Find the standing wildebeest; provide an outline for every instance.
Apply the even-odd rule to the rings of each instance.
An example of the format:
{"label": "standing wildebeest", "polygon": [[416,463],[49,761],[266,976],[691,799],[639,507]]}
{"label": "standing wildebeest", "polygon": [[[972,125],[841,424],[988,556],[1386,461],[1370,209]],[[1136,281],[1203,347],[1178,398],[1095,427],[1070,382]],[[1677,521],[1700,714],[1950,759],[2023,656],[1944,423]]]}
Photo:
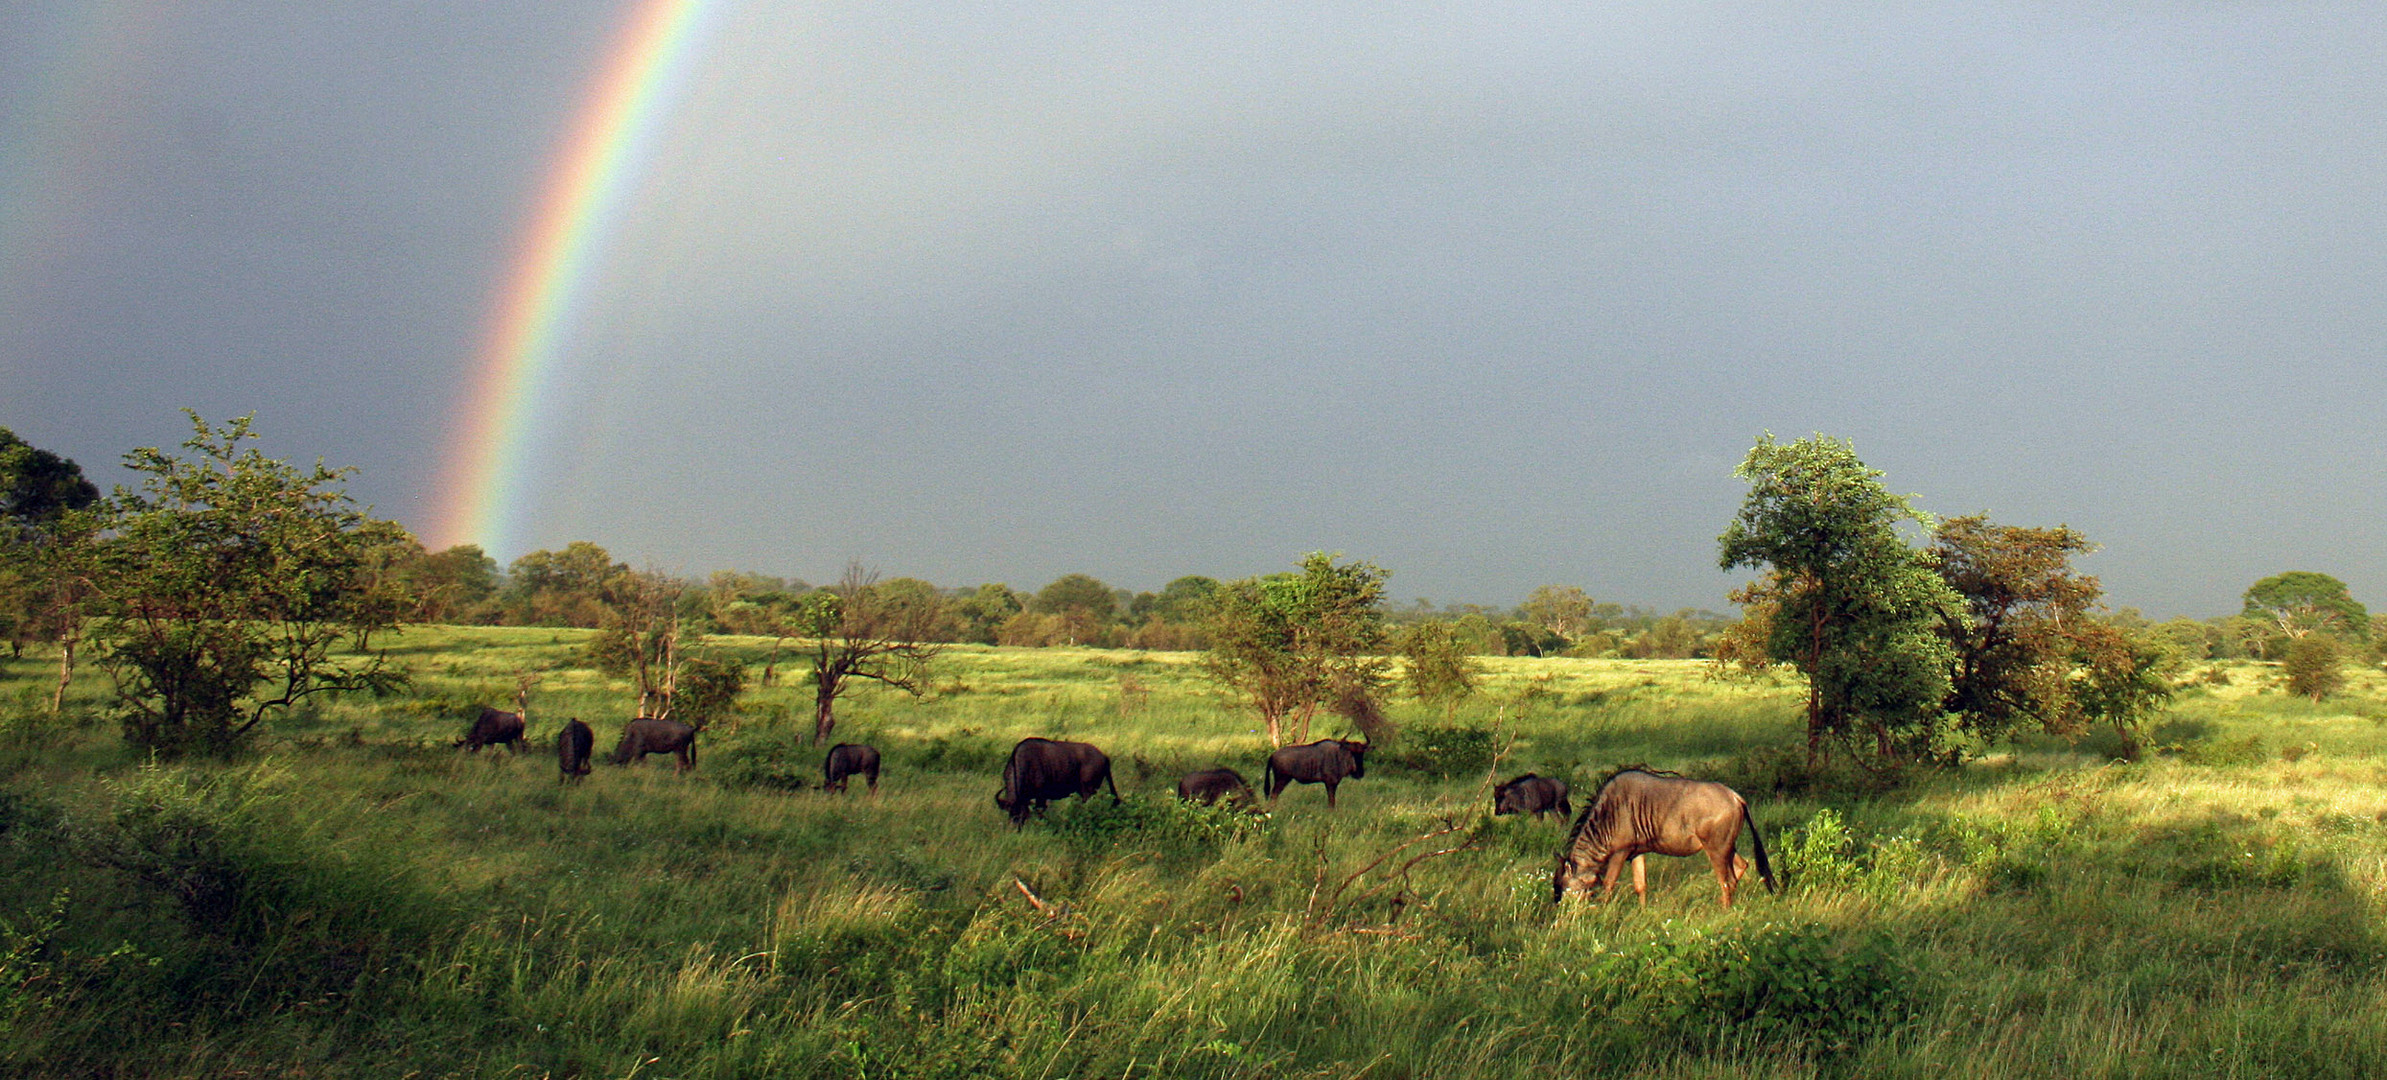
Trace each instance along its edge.
{"label": "standing wildebeest", "polygon": [[1554,812],[1563,818],[1574,813],[1569,798],[1569,785],[1563,780],[1526,773],[1496,787],[1494,793],[1496,816],[1517,813],[1531,813],[1537,817]]}
{"label": "standing wildebeest", "polygon": [[685,772],[695,767],[695,739],[698,729],[681,721],[657,718],[637,718],[628,722],[611,760],[614,765],[629,764],[653,753],[673,753],[676,758],[676,771]]}
{"label": "standing wildebeest", "polygon": [[1762,841],[1743,797],[1723,784],[1628,767],[1607,778],[1577,821],[1557,860],[1553,883],[1554,902],[1571,893],[1588,896],[1612,889],[1626,862],[1632,862],[1636,893],[1646,902],[1646,883],[1640,856],[1649,853],[1678,856],[1706,852],[1720,881],[1724,907],[1732,906],[1737,884],[1749,864],[1734,851],[1741,828],[1747,826],[1757,867],[1770,892],[1776,886]]}
{"label": "standing wildebeest", "polygon": [[1120,800],[1111,776],[1109,758],[1092,744],[1030,737],[1017,743],[1003,772],[1003,786],[994,800],[1019,828],[1031,812],[1042,811],[1049,801],[1075,795],[1085,800],[1107,785],[1116,805]]}
{"label": "standing wildebeest", "polygon": [[504,744],[517,753],[523,748],[526,723],[522,713],[502,711],[488,706],[482,706],[479,714],[464,737],[453,744],[475,753],[484,746]]}
{"label": "standing wildebeest", "polygon": [[824,762],[825,790],[842,794],[846,789],[848,778],[855,775],[865,776],[869,792],[875,794],[881,759],[879,751],[869,745],[840,743],[829,750]]}
{"label": "standing wildebeest", "polygon": [[1335,807],[1337,789],[1341,780],[1364,778],[1364,757],[1369,745],[1360,741],[1325,739],[1308,744],[1277,749],[1267,760],[1265,768],[1265,785],[1267,798],[1273,803],[1290,782],[1321,783],[1326,786],[1330,809]]}
{"label": "standing wildebeest", "polygon": [[593,729],[574,716],[559,732],[557,738],[557,751],[562,782],[571,783],[590,773],[594,741]]}
{"label": "standing wildebeest", "polygon": [[1251,790],[1238,772],[1230,768],[1220,767],[1186,774],[1176,787],[1179,799],[1212,805],[1224,797],[1236,805],[1248,804],[1253,798]]}

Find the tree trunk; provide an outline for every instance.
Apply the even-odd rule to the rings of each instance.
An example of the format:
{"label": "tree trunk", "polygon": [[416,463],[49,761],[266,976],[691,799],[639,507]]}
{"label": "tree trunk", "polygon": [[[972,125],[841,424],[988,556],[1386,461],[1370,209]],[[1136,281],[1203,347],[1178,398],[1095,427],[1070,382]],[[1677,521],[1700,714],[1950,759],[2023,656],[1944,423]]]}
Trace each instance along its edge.
{"label": "tree trunk", "polygon": [[63,709],[63,701],[72,677],[78,634],[72,630],[62,634],[61,639],[62,652],[58,678],[54,690],[51,712],[52,719],[61,717]]}
{"label": "tree trunk", "polygon": [[815,724],[811,742],[816,746],[827,739],[834,727],[835,720],[833,713],[834,701],[837,695],[837,678],[825,676],[818,680],[816,695]]}
{"label": "tree trunk", "polygon": [[1810,686],[1807,739],[1807,764],[1811,770],[1818,761],[1823,731],[1823,714],[1820,681],[1821,657],[1823,649],[1823,619],[1821,607],[1818,602],[1811,617],[1812,637],[1809,672]]}

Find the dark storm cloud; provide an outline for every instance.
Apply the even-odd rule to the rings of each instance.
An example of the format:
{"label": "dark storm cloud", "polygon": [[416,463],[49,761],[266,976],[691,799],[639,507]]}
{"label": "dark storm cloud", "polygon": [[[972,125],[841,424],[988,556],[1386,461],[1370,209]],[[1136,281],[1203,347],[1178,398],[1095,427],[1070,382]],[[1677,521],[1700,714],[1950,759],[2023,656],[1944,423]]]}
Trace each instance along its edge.
{"label": "dark storm cloud", "polygon": [[[952,585],[1085,571],[1123,585],[1281,569],[1305,549],[1339,549],[1391,567],[1396,594],[1510,603],[1539,582],[1579,582],[1604,598],[1721,607],[1713,540],[1741,494],[1728,472],[1758,431],[1839,433],[1930,509],[2081,528],[2108,547],[2090,563],[2126,605],[2215,614],[2257,575],[2309,566],[2386,597],[2374,416],[2387,394],[2387,307],[2377,302],[2387,235],[2387,23],[2359,5],[1744,6],[889,6],[728,6],[609,250],[554,391],[571,429],[546,450],[525,537],[541,547],[583,537],[683,570],[735,566],[826,578],[849,556]],[[282,449],[366,466],[359,489],[401,516],[419,516],[458,381],[542,162],[598,58],[614,12],[597,6],[211,26],[153,60],[152,121],[84,225],[92,242],[58,267],[1,361],[30,390],[19,429],[88,463],[173,435],[171,407],[260,412]]]}

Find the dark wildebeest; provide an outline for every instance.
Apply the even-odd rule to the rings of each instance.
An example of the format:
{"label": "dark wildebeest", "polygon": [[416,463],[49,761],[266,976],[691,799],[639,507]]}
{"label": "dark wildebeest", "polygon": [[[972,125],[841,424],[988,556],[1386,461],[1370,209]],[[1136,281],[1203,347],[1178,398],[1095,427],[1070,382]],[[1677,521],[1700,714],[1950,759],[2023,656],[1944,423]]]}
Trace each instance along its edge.
{"label": "dark wildebeest", "polygon": [[681,721],[657,718],[637,718],[628,722],[611,761],[617,766],[642,760],[647,754],[672,753],[676,758],[676,771],[685,772],[695,767],[695,740],[698,729]]}
{"label": "dark wildebeest", "polygon": [[1238,772],[1230,768],[1220,767],[1186,774],[1176,787],[1179,799],[1211,805],[1224,798],[1236,805],[1248,804],[1253,798],[1252,792]]}
{"label": "dark wildebeest", "polygon": [[1112,778],[1108,756],[1091,744],[1030,737],[1017,743],[1003,772],[1003,786],[994,800],[1019,828],[1031,812],[1041,811],[1050,801],[1075,795],[1085,800],[1108,785],[1115,804],[1120,801]]}
{"label": "dark wildebeest", "polygon": [[1273,803],[1290,782],[1321,783],[1326,786],[1330,809],[1336,805],[1336,794],[1340,781],[1364,777],[1364,757],[1369,745],[1360,741],[1325,739],[1308,744],[1277,749],[1267,760],[1265,768],[1265,786],[1267,798]]}
{"label": "dark wildebeest", "polygon": [[1538,817],[1548,813],[1556,813],[1563,818],[1573,813],[1568,784],[1563,780],[1526,773],[1498,786],[1494,790],[1495,816],[1527,812]]}
{"label": "dark wildebeest", "polygon": [[840,743],[829,750],[824,762],[825,790],[842,794],[846,790],[848,777],[858,775],[865,776],[870,793],[875,794],[881,759],[879,751],[869,745]]}
{"label": "dark wildebeest", "polygon": [[1607,778],[1576,822],[1558,858],[1553,881],[1553,900],[1562,900],[1570,893],[1591,897],[1612,890],[1627,861],[1633,865],[1635,893],[1646,903],[1646,885],[1641,856],[1651,853],[1682,857],[1705,852],[1721,883],[1724,907],[1732,906],[1737,884],[1749,864],[1734,851],[1742,827],[1747,826],[1758,871],[1770,892],[1776,885],[1761,838],[1743,798],[1726,785],[1629,767]]}
{"label": "dark wildebeest", "polygon": [[525,721],[523,715],[517,712],[507,712],[484,705],[465,736],[454,744],[475,753],[484,746],[505,744],[513,751],[518,752],[524,747]]}
{"label": "dark wildebeest", "polygon": [[573,783],[590,772],[594,741],[593,729],[576,717],[570,719],[557,735],[557,751],[562,782]]}

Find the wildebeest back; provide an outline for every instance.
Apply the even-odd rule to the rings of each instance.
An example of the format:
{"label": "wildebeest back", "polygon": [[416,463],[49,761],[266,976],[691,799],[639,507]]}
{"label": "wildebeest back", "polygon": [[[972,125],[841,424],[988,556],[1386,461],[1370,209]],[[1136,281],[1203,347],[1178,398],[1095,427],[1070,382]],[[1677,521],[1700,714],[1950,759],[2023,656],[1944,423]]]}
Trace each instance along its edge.
{"label": "wildebeest back", "polygon": [[1177,785],[1177,795],[1183,800],[1200,802],[1206,805],[1213,804],[1222,798],[1233,798],[1240,801],[1248,801],[1252,796],[1250,788],[1237,771],[1226,767],[1218,767],[1186,774]]}
{"label": "wildebeest back", "polygon": [[1267,798],[1273,800],[1293,782],[1324,784],[1327,789],[1330,809],[1335,805],[1337,789],[1344,779],[1364,778],[1364,756],[1369,748],[1367,743],[1353,740],[1326,739],[1302,745],[1280,748],[1272,753],[1265,763],[1264,780]]}
{"label": "wildebeest back", "polygon": [[484,746],[504,744],[517,751],[525,730],[525,721],[519,713],[507,712],[483,705],[478,715],[463,738],[455,744],[475,753]]}
{"label": "wildebeest back", "polygon": [[1003,787],[996,796],[996,804],[1007,813],[1017,828],[1031,812],[1040,810],[1050,801],[1075,795],[1083,799],[1108,786],[1115,803],[1119,800],[1107,755],[1091,744],[1029,737],[1016,744],[1003,772]]}
{"label": "wildebeest back", "polygon": [[1607,777],[1578,817],[1560,851],[1553,877],[1553,899],[1561,899],[1571,891],[1588,895],[1613,886],[1617,869],[1644,854],[1683,856],[1704,852],[1709,858],[1723,888],[1724,903],[1730,907],[1740,872],[1734,848],[1744,827],[1749,834],[1757,868],[1769,890],[1776,887],[1769,861],[1745,799],[1726,785],[1630,767]]}
{"label": "wildebeest back", "polygon": [[557,752],[562,779],[568,783],[590,773],[593,754],[594,734],[589,726],[575,716],[557,734]]}
{"label": "wildebeest back", "polygon": [[869,790],[875,792],[880,768],[881,754],[873,747],[862,744],[841,743],[831,748],[824,761],[824,789],[843,793],[851,776],[864,775]]}
{"label": "wildebeest back", "polygon": [[1572,815],[1568,786],[1564,780],[1527,773],[1499,785],[1494,792],[1495,816],[1516,813]]}
{"label": "wildebeest back", "polygon": [[626,724],[622,737],[611,760],[616,765],[628,764],[649,754],[660,753],[674,754],[678,771],[685,771],[694,767],[696,728],[681,721],[657,718],[636,718]]}

